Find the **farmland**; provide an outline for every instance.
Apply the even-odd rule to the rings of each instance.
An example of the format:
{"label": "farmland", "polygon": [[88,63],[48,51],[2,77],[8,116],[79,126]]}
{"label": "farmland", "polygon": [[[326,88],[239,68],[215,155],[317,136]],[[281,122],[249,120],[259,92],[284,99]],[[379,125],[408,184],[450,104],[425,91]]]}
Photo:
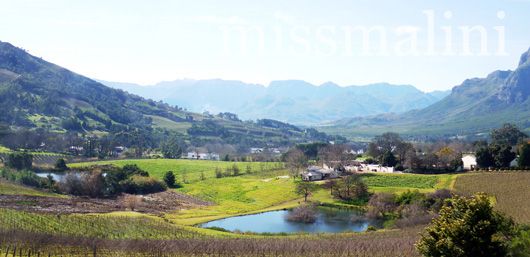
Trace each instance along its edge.
{"label": "farmland", "polygon": [[471,194],[477,192],[484,192],[495,197],[495,208],[500,211],[514,218],[517,222],[526,223],[530,223],[530,172],[499,172],[497,173],[486,173],[470,174],[458,177],[455,184],[455,189],[459,192]]}
{"label": "farmland", "polygon": [[90,166],[93,165],[113,165],[121,167],[128,164],[136,164],[142,169],[148,171],[151,176],[158,178],[162,178],[165,172],[169,171],[173,171],[178,178],[182,179],[184,176],[188,182],[196,182],[200,180],[202,174],[204,174],[205,178],[211,178],[215,177],[215,169],[218,168],[223,171],[236,165],[243,174],[249,165],[252,170],[250,171],[264,173],[262,172],[277,169],[283,167],[283,164],[279,163],[265,162],[228,162],[197,160],[186,160],[164,159],[143,159],[139,160],[125,160],[105,161],[78,163],[68,165],[73,168]]}
{"label": "farmland", "polygon": [[[167,213],[166,217],[177,224],[192,225],[216,219],[232,216],[285,208],[292,208],[299,204],[301,198],[294,193],[294,180],[288,177],[289,172],[279,163],[239,162],[230,162],[158,159],[148,159],[144,160],[123,160],[71,164],[70,167],[79,167],[109,164],[121,166],[128,164],[135,164],[149,172],[154,177],[161,178],[166,171],[170,170],[175,172],[178,180],[182,181],[184,175],[189,183],[183,183],[183,187],[176,190],[214,203],[216,205],[180,211],[176,213]],[[422,192],[431,192],[437,189],[449,187],[455,175],[425,175],[403,174],[370,174],[362,175],[371,192],[403,192],[409,190],[418,190]],[[332,197],[327,189],[319,189],[314,195],[313,200],[335,205],[345,205]],[[223,170],[232,167],[235,163],[245,175],[232,177],[215,178],[215,169],[219,168]],[[248,165],[251,169],[252,174],[245,174]],[[201,173],[205,174],[205,180],[200,180]]]}
{"label": "farmland", "polygon": [[[38,237],[44,235],[48,238],[54,238],[64,246],[70,245],[78,251],[93,251],[90,247],[82,247],[87,237],[96,238],[100,248],[106,248],[98,252],[99,256],[133,255],[130,250],[139,256],[152,254],[162,249],[176,255],[198,254],[227,256],[242,255],[273,255],[295,256],[305,252],[316,255],[397,256],[417,256],[413,245],[422,227],[416,227],[397,230],[391,229],[363,233],[274,235],[245,233],[230,233],[194,226],[203,222],[226,217],[294,207],[300,204],[302,198],[294,193],[294,179],[288,176],[289,172],[279,163],[225,162],[188,160],[142,159],[69,164],[73,167],[110,164],[121,166],[128,164],[136,164],[154,177],[161,178],[167,170],[174,171],[182,187],[174,190],[213,203],[212,205],[198,206],[156,214],[123,211],[104,214],[65,214],[59,215],[9,210],[0,210],[0,225],[8,229],[17,229],[20,237]],[[384,174],[370,173],[360,175],[368,186],[370,192],[384,192],[399,193],[409,190],[417,190],[421,192],[431,192],[441,188],[455,188],[462,192],[485,191],[496,196],[496,207],[501,210],[519,202],[505,202],[508,200],[498,196],[502,186],[493,190],[481,190],[494,181],[506,181],[498,184],[519,182],[513,190],[521,191],[528,182],[526,175],[516,174],[427,175],[405,174]],[[349,205],[332,197],[328,189],[320,188],[309,198],[314,201],[340,206]],[[239,176],[216,177],[215,168],[224,170],[236,166],[242,171]],[[13,194],[30,188],[3,183],[0,189]],[[51,242],[40,248],[64,255],[63,248],[57,248]],[[122,246],[136,239],[134,248]],[[47,193],[36,190],[26,192],[37,195]],[[252,172],[247,173],[247,165]],[[528,196],[522,195],[518,201]],[[518,215],[525,213],[523,208]],[[525,220],[524,215],[518,220]],[[511,187],[504,186],[505,191]]]}

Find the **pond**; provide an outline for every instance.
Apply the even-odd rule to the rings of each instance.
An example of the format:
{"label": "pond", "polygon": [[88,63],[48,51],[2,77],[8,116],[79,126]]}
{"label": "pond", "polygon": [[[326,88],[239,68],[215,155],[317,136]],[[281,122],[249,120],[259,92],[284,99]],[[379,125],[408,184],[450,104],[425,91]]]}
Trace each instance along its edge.
{"label": "pond", "polygon": [[378,221],[364,219],[361,212],[354,210],[323,207],[317,208],[317,217],[316,222],[312,223],[295,222],[287,220],[287,215],[293,210],[287,210],[273,211],[256,214],[227,218],[213,221],[201,224],[200,227],[206,228],[210,228],[214,227],[221,228],[231,231],[235,231],[261,233],[293,233],[297,232],[318,233],[337,233],[349,231],[358,232],[364,231],[370,226],[380,227],[382,225]]}
{"label": "pond", "polygon": [[63,180],[63,179],[66,175],[66,173],[47,172],[36,172],[36,174],[38,177],[47,178],[49,174],[50,175],[52,176],[53,180],[59,182]]}
{"label": "pond", "polygon": [[[50,175],[51,175],[54,181],[58,182],[62,182],[67,175],[68,174],[70,173],[66,172],[36,172],[36,174],[38,177],[47,178],[49,174]],[[79,172],[72,173],[79,177],[81,176],[81,173]],[[103,173],[102,175],[104,178],[107,174],[108,173]]]}

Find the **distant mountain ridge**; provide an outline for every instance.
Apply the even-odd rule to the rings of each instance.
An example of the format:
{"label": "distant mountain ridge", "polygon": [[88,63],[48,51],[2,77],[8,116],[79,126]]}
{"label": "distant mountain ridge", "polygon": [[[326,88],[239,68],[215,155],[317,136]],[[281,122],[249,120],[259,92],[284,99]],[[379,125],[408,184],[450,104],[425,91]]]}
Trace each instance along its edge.
{"label": "distant mountain ridge", "polygon": [[421,110],[415,110],[398,115],[391,115],[344,119],[334,123],[323,130],[327,131],[343,131],[350,134],[363,134],[378,133],[391,130],[407,134],[432,134],[441,135],[445,134],[460,135],[469,135],[486,132],[507,122],[515,123],[524,129],[530,130],[530,50],[521,56],[518,67],[513,71],[494,71],[485,78],[479,78],[467,79],[460,85],[453,88],[450,95],[438,102]]}
{"label": "distant mountain ridge", "polygon": [[305,81],[297,80],[272,81],[267,87],[256,84],[250,84],[239,81],[219,80],[178,80],[167,82],[163,82],[150,86],[141,86],[136,84],[101,81],[105,85],[149,98],[162,101],[180,106],[196,112],[208,111],[212,113],[225,112],[237,113],[242,119],[255,119],[268,118],[301,125],[312,125],[357,116],[365,116],[384,113],[400,113],[429,106],[449,94],[449,91],[438,91],[430,93],[425,93],[410,85],[393,85],[386,83],[381,83],[362,86],[353,86],[341,87],[331,82],[316,86]]}

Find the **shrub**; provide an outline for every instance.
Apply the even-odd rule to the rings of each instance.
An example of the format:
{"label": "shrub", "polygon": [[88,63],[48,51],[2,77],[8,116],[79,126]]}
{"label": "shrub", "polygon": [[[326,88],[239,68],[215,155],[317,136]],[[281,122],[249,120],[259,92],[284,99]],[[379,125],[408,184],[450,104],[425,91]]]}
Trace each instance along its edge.
{"label": "shrub", "polygon": [[176,179],[174,173],[172,171],[168,171],[164,174],[164,178],[163,179],[167,186],[171,188],[175,187],[175,185]]}
{"label": "shrub", "polygon": [[148,177],[149,176],[148,172],[141,169],[135,164],[126,164],[128,165],[124,165],[122,169],[127,175],[128,176],[136,175]]}
{"label": "shrub", "polygon": [[235,164],[233,164],[232,168],[233,176],[238,176],[240,175],[240,171],[239,167]]}
{"label": "shrub", "polygon": [[369,225],[371,226],[368,226],[366,230],[368,232],[375,231],[378,229],[376,227]]}
{"label": "shrub", "polygon": [[395,201],[395,195],[388,193],[375,193],[370,199],[368,203],[369,208],[366,214],[369,217],[374,219],[377,218],[382,218],[388,214],[393,212],[397,209],[398,205]]}
{"label": "shrub", "polygon": [[312,205],[305,204],[299,206],[295,208],[288,214],[287,219],[288,221],[297,222],[309,223],[313,223],[316,221],[317,215],[316,207]]}
{"label": "shrub", "polygon": [[417,245],[419,252],[425,256],[453,256],[457,257],[472,256],[507,256],[509,243],[509,239],[514,235],[514,225],[511,220],[494,211],[486,194],[477,194],[472,197],[468,198],[457,196],[446,202],[440,212],[440,216],[433,220],[432,224],[421,237]]}
{"label": "shrub", "polygon": [[97,170],[93,170],[95,171],[81,173],[69,172],[58,185],[60,191],[68,194],[80,196],[98,197],[107,196],[107,185],[106,180],[103,176],[101,171]]}
{"label": "shrub", "polygon": [[164,183],[153,178],[135,175],[122,183],[124,191],[131,194],[146,194],[159,192],[163,191],[167,189],[166,185]]}
{"label": "shrub", "polygon": [[397,197],[396,199],[396,203],[403,205],[410,204],[414,202],[423,200],[425,197],[426,196],[418,191],[420,190],[416,190],[412,191],[408,190],[405,192],[404,192]]}
{"label": "shrub", "polygon": [[67,164],[66,166],[66,162],[63,158],[59,158],[56,162],[55,165],[55,169],[60,171],[64,171],[68,169]]}
{"label": "shrub", "polygon": [[216,167],[215,170],[215,177],[218,178],[222,178],[223,176],[223,174],[220,168],[218,167]]}

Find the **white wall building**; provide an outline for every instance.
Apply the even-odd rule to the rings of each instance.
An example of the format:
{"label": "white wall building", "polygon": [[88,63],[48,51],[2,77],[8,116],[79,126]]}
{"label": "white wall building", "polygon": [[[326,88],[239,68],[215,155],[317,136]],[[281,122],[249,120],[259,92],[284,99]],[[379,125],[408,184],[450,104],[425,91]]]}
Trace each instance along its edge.
{"label": "white wall building", "polygon": [[462,157],[463,167],[464,170],[472,170],[476,167],[477,167],[476,157],[474,153],[464,153]]}

